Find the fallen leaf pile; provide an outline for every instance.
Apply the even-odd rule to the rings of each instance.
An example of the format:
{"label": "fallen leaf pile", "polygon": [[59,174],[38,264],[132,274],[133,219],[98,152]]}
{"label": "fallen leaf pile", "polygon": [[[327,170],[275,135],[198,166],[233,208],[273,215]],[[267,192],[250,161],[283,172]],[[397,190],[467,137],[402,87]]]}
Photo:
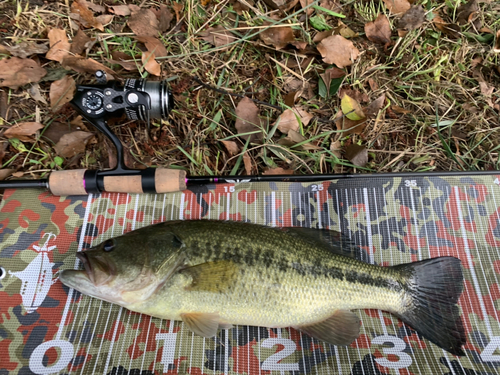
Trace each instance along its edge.
{"label": "fallen leaf pile", "polygon": [[[229,110],[219,110],[217,124],[223,124],[232,133],[233,139],[215,142],[219,151],[243,162],[246,174],[266,170],[270,173],[293,173],[293,158],[280,154],[282,169],[258,152],[270,142],[292,153],[326,151],[338,158],[345,158],[356,166],[366,166],[369,160],[366,148],[368,132],[379,132],[386,120],[398,120],[413,113],[397,105],[417,95],[410,91],[419,88],[401,75],[409,55],[435,56],[439,63],[423,68],[435,83],[444,83],[449,76],[441,77],[441,66],[453,64],[477,85],[475,92],[483,105],[500,112],[499,86],[494,83],[500,68],[492,63],[500,52],[500,32],[481,12],[482,2],[470,0],[453,9],[447,4],[437,7],[408,0],[379,0],[375,11],[333,0],[285,0],[231,1],[223,6],[204,0],[194,9],[182,2],[159,3],[133,2],[126,4],[106,2],[101,5],[85,0],[72,0],[65,6],[67,19],[51,23],[37,31],[40,39],[15,36],[0,43],[0,86],[17,92],[26,91],[25,96],[37,111],[33,119],[1,122],[4,142],[38,142],[41,136],[63,158],[76,160],[83,155],[94,134],[80,125],[67,126],[61,118],[69,120],[70,106],[78,83],[88,80],[98,69],[106,72],[107,78],[121,81],[125,78],[142,76],[156,81],[175,74],[173,92],[180,98],[179,102],[199,113],[199,119],[210,119],[209,111],[214,100],[190,83],[189,75],[201,76],[202,80],[215,82],[229,94],[237,93],[238,99],[232,98]],[[484,49],[493,56],[455,64],[454,57],[437,51],[441,37],[451,44],[460,39],[483,41]],[[188,137],[195,133],[191,120],[184,119],[183,128],[170,133],[160,129],[163,145],[171,148],[177,135]],[[0,115],[7,116],[9,107],[0,96]],[[402,87],[397,100],[388,93],[395,85]],[[206,59],[206,65],[198,66],[194,57],[200,55]],[[376,78],[379,69],[388,72],[383,81]],[[157,155],[148,145],[145,152],[150,159]],[[217,139],[218,133],[214,127],[205,133]],[[246,49],[255,54],[255,59],[245,58]],[[0,142],[1,158],[6,153],[4,144]],[[330,138],[318,137],[319,132],[330,133]],[[175,41],[177,50],[165,40]],[[271,111],[260,104],[271,104]],[[463,109],[472,112],[473,104]],[[392,135],[396,143],[402,140]]]}

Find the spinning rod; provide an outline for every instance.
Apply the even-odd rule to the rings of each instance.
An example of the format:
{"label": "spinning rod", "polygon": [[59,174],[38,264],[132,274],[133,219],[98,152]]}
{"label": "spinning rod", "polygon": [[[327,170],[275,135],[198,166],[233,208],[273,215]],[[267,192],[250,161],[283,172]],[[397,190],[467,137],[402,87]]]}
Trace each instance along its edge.
{"label": "spinning rod", "polygon": [[[181,191],[191,186],[222,183],[279,182],[310,182],[332,180],[347,178],[400,177],[415,177],[416,173],[357,174],[274,175],[240,176],[196,176],[188,177],[184,170],[163,168],[131,169],[125,166],[123,145],[107,124],[110,118],[122,116],[124,112],[128,119],[146,121],[149,129],[151,119],[166,119],[174,105],[173,97],[167,86],[167,81],[150,81],[143,79],[127,79],[122,87],[115,82],[108,82],[104,71],[97,71],[95,75],[97,80],[96,85],[77,85],[75,96],[71,102],[75,109],[90,123],[111,140],[117,151],[117,165],[113,169],[101,170],[80,169],[50,172],[48,179],[0,181],[0,189],[13,189],[36,188],[48,189],[54,195],[74,195],[97,194],[103,192],[142,193],[163,193]],[[461,175],[465,172],[430,172],[417,174],[420,176],[439,175]],[[473,174],[490,174],[494,172],[472,172]]]}

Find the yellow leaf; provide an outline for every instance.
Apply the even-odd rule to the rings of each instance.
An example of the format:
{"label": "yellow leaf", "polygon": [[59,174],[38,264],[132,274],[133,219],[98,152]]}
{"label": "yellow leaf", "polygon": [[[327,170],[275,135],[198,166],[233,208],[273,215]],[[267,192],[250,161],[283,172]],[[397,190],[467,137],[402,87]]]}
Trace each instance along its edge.
{"label": "yellow leaf", "polygon": [[351,97],[346,94],[347,95],[344,95],[341,101],[341,107],[342,111],[346,116],[349,119],[355,121],[363,119],[366,117],[360,105],[355,99]]}

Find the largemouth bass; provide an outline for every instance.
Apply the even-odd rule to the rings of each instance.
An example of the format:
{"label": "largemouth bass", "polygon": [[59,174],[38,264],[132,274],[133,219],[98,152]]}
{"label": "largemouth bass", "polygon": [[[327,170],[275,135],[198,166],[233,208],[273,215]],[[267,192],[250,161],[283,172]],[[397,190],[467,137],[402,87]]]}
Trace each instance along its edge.
{"label": "largemouth bass", "polygon": [[298,228],[274,228],[239,222],[195,220],[165,222],[140,229],[106,241],[95,247],[76,254],[86,269],[61,271],[60,279],[64,284],[90,296],[120,305],[130,310],[169,320],[182,320],[194,333],[206,337],[215,336],[218,328],[227,328],[234,324],[278,328],[291,326],[316,338],[335,345],[349,345],[359,336],[360,320],[350,309],[380,309],[394,314],[430,341],[454,355],[465,355],[461,347],[466,341],[464,330],[456,303],[463,289],[463,277],[460,259],[452,257],[442,257],[390,267],[382,267],[357,260],[344,254],[345,249],[354,246],[333,231]]}

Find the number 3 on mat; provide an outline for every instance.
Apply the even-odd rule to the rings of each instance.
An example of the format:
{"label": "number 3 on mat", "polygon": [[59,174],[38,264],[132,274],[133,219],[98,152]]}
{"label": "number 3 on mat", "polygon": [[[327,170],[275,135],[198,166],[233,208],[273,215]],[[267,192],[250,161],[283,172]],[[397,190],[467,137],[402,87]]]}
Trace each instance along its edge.
{"label": "number 3 on mat", "polygon": [[382,353],[386,356],[390,355],[390,354],[398,356],[398,361],[391,361],[386,358],[376,358],[375,361],[380,365],[389,368],[397,369],[406,368],[412,364],[412,360],[411,356],[402,351],[406,348],[406,342],[399,338],[394,336],[387,335],[383,335],[376,337],[372,340],[372,344],[379,344],[381,345],[388,342],[393,344],[393,347],[389,348],[385,347],[382,348]]}

